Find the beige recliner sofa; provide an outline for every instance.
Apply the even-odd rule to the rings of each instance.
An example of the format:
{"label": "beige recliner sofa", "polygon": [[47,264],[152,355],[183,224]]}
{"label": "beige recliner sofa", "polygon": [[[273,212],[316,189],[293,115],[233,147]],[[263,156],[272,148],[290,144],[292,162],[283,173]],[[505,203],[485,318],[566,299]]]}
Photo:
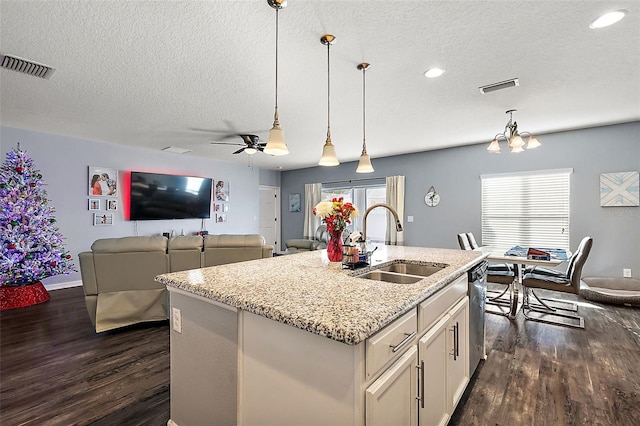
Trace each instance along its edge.
{"label": "beige recliner sofa", "polygon": [[307,251],[326,249],[330,237],[327,230],[326,225],[320,225],[315,231],[313,239],[292,239],[285,241],[286,251],[289,254]]}
{"label": "beige recliner sofa", "polygon": [[168,316],[168,293],[165,286],[154,280],[156,276],[164,273],[271,257],[273,252],[273,247],[264,244],[264,238],[259,235],[209,235],[204,238],[200,236],[179,236],[168,239],[162,236],[113,238],[96,240],[92,245],[90,252],[83,252],[78,255],[86,305],[91,321],[97,333],[141,322],[166,320]]}

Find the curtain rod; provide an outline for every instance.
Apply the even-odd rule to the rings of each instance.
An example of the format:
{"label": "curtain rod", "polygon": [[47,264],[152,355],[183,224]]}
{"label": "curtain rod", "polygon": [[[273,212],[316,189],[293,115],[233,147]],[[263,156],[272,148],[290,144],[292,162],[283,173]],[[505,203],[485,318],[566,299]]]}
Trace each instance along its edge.
{"label": "curtain rod", "polygon": [[369,178],[355,179],[345,180],[326,182],[322,182],[322,184],[326,184],[345,183],[349,183],[365,181],[376,180],[382,180],[387,178],[385,177],[377,177],[375,178]]}

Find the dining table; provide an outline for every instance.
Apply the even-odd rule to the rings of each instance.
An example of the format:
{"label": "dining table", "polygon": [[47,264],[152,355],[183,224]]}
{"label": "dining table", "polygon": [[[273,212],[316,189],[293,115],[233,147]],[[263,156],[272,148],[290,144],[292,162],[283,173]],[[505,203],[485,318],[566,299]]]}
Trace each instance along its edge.
{"label": "dining table", "polygon": [[[490,262],[508,263],[513,265],[515,274],[515,279],[510,285],[510,290],[512,295],[509,302],[509,310],[508,315],[511,319],[515,318],[521,306],[519,303],[519,296],[522,285],[522,280],[523,272],[526,266],[556,267],[566,261],[571,255],[570,251],[560,250],[555,250],[550,252],[550,260],[544,260],[528,258],[526,255],[518,255],[506,254],[512,252],[522,252],[522,247],[517,246],[508,249],[490,246],[481,246],[473,250],[482,252],[488,255],[486,259]],[[526,253],[526,248],[523,253]]]}

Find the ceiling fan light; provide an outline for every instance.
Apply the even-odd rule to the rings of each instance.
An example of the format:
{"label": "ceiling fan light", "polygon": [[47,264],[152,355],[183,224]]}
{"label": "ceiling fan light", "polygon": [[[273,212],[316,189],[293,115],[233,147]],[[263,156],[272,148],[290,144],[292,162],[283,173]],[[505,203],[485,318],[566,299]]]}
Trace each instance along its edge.
{"label": "ceiling fan light", "polygon": [[280,156],[289,154],[288,148],[284,140],[284,132],[276,122],[273,127],[270,131],[267,145],[265,146],[264,153],[275,156]]}
{"label": "ceiling fan light", "polygon": [[527,145],[527,149],[533,149],[538,147],[542,145],[541,144],[532,134],[529,139]]}
{"label": "ceiling fan light", "polygon": [[249,155],[254,155],[257,151],[257,149],[252,147],[248,147],[244,149],[244,152]]}
{"label": "ceiling fan light", "polygon": [[337,158],[335,150],[335,146],[332,144],[330,139],[327,139],[323,148],[322,156],[318,164],[321,166],[336,166],[340,164],[339,160]]}
{"label": "ceiling fan light", "polygon": [[500,147],[499,143],[497,139],[494,139],[487,148],[487,150],[491,153],[500,153]]}
{"label": "ceiling fan light", "polygon": [[360,157],[358,165],[356,171],[356,173],[369,173],[374,172],[374,170],[371,162],[370,157],[366,151],[363,151]]}

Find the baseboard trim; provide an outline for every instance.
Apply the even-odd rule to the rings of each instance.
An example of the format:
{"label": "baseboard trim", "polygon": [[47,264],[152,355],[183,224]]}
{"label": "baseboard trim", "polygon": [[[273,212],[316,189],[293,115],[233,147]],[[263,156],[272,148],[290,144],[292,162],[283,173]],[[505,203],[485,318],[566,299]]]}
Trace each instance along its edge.
{"label": "baseboard trim", "polygon": [[64,282],[60,283],[50,284],[44,284],[45,287],[47,291],[76,287],[82,286],[82,282],[81,280],[77,280],[77,281]]}

